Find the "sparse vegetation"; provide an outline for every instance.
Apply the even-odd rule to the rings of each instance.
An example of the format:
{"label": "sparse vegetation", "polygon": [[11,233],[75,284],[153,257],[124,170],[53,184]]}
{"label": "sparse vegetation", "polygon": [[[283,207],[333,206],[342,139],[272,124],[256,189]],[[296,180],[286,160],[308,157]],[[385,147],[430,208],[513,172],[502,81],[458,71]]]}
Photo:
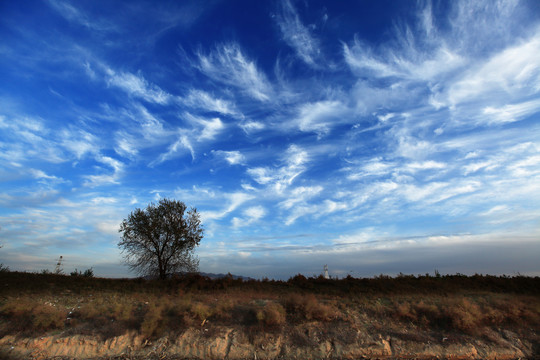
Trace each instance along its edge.
{"label": "sparse vegetation", "polygon": [[83,272],[76,269],[72,272],[69,274],[72,276],[92,277],[94,277],[94,273],[92,268],[89,268]]}
{"label": "sparse vegetation", "polygon": [[339,336],[346,339],[354,335],[346,333],[336,335],[337,324],[347,324],[340,328],[352,331],[385,331],[410,337],[412,333],[424,333],[457,334],[461,336],[488,336],[491,331],[510,328],[526,337],[540,330],[540,278],[526,277],[465,276],[461,275],[443,276],[401,276],[394,278],[384,276],[368,279],[345,278],[341,280],[296,276],[287,281],[245,281],[228,278],[212,280],[196,275],[161,280],[96,278],[77,271],[75,276],[56,275],[51,273],[37,274],[4,271],[0,273],[0,283],[3,287],[0,296],[0,335],[19,334],[38,336],[55,330],[67,334],[91,334],[104,339],[134,331],[149,339],[181,332],[189,328],[210,329],[214,326],[222,325],[248,329],[252,327],[258,331],[287,332],[299,338],[307,337],[300,329],[309,324],[318,324],[321,336]]}

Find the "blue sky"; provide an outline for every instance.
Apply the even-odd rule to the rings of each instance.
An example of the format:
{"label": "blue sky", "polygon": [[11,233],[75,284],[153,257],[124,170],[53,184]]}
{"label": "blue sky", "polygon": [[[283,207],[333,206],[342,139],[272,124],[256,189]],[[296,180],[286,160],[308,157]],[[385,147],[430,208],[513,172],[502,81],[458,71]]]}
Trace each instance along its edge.
{"label": "blue sky", "polygon": [[327,263],[333,276],[439,272],[540,275],[540,7],[538,1],[353,1],[337,2],[309,1],[48,1],[1,1],[0,6],[0,240],[0,262],[18,270],[52,269],[61,254],[66,272],[93,267],[98,276],[129,276],[118,248],[120,222],[136,208],[165,197],[181,200],[201,211],[206,234],[198,250],[201,271],[285,279],[296,274],[318,275]]}

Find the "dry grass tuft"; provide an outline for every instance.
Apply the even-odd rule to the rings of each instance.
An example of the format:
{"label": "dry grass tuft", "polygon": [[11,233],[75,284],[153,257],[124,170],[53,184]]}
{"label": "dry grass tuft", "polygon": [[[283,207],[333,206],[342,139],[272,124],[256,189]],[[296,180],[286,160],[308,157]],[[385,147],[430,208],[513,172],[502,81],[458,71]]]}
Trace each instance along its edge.
{"label": "dry grass tuft", "polygon": [[331,306],[320,302],[313,294],[302,295],[298,294],[291,294],[288,298],[285,303],[287,311],[293,318],[298,319],[325,321],[329,321],[333,319],[337,316],[337,310]]}
{"label": "dry grass tuft", "polygon": [[256,316],[257,320],[262,324],[269,327],[283,326],[286,322],[286,312],[282,305],[277,303],[272,302],[268,302],[264,307],[264,308],[257,311]]}

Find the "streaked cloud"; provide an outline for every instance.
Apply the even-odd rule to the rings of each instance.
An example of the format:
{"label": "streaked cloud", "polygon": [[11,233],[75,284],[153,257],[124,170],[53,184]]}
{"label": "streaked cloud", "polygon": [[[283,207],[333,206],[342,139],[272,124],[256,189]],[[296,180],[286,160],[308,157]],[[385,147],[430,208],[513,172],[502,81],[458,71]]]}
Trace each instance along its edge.
{"label": "streaked cloud", "polygon": [[214,97],[213,95],[205,91],[197,89],[191,89],[186,97],[181,100],[192,107],[206,111],[211,112],[216,112],[224,115],[228,115],[239,118],[243,118],[242,114],[237,111],[233,102],[223,99]]}
{"label": "streaked cloud", "polygon": [[317,61],[321,54],[319,41],[313,36],[311,32],[301,21],[298,13],[290,0],[285,0],[281,2],[280,1],[281,11],[277,18],[277,23],[281,31],[283,39],[288,45],[292,47],[298,57],[307,64],[313,67],[318,67]]}
{"label": "streaked cloud", "polygon": [[286,151],[282,160],[281,159],[282,165],[278,167],[262,167],[248,168],[247,172],[253,179],[257,183],[265,186],[272,191],[278,194],[282,193],[286,188],[290,186],[297,177],[304,172],[306,168],[305,165],[309,160],[307,152],[295,145],[291,145]]}
{"label": "streaked cloud", "polygon": [[220,150],[216,151],[212,151],[216,156],[222,158],[226,161],[231,165],[240,165],[245,164],[246,160],[245,156],[239,151],[235,150],[236,151],[227,151]]}
{"label": "streaked cloud", "polygon": [[270,100],[273,95],[273,89],[265,74],[258,69],[256,63],[245,56],[238,44],[233,43],[219,45],[207,54],[200,52],[197,54],[198,62],[197,66],[199,70],[210,78],[217,82],[237,87],[242,92],[254,99],[265,102]]}
{"label": "streaked cloud", "polygon": [[123,90],[132,96],[140,98],[146,101],[161,104],[165,104],[170,101],[171,96],[167,93],[155,85],[149,84],[140,73],[136,75],[129,73],[117,73],[110,69],[107,72],[108,78],[107,83],[111,86],[117,87]]}

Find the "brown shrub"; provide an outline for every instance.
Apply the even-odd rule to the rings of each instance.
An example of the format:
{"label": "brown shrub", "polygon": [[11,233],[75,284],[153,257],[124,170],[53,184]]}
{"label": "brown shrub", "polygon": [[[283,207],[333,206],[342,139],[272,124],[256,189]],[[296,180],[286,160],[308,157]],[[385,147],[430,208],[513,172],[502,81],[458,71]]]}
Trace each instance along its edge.
{"label": "brown shrub", "polygon": [[19,331],[23,331],[30,333],[64,328],[67,315],[67,310],[50,302],[45,302],[28,299],[9,299],[0,309],[0,315],[10,320],[8,326],[10,330]]}
{"label": "brown shrub", "polygon": [[151,303],[148,307],[143,319],[140,329],[140,334],[146,337],[149,338],[156,336],[159,336],[163,330],[164,324],[164,316],[165,307],[161,304]]}
{"label": "brown shrub", "polygon": [[209,306],[203,303],[198,303],[194,304],[191,309],[191,313],[199,320],[201,321],[205,321],[207,319],[214,313],[213,309]]}
{"label": "brown shrub", "polygon": [[445,308],[443,313],[447,317],[451,319],[451,324],[454,329],[462,331],[466,333],[475,333],[482,324],[484,316],[479,306],[466,298],[465,298]]}
{"label": "brown shrub", "polygon": [[64,327],[66,319],[66,309],[59,309],[55,307],[50,305],[45,304],[43,305],[38,305],[32,309],[32,315],[33,319],[32,324],[34,329],[40,331],[44,331],[56,329],[60,329]]}
{"label": "brown shrub", "polygon": [[395,305],[396,309],[395,314],[398,319],[403,320],[409,321],[413,322],[417,320],[417,315],[415,310],[411,305],[410,303],[406,302],[402,302]]}
{"label": "brown shrub", "polygon": [[285,302],[286,307],[288,312],[294,317],[310,320],[328,321],[336,317],[336,311],[332,306],[320,303],[313,294],[302,295],[296,294],[291,294]]}
{"label": "brown shrub", "polygon": [[214,310],[214,316],[219,319],[226,320],[227,320],[231,319],[232,315],[231,315],[235,305],[234,302],[230,299],[224,299],[224,300],[219,301]]}
{"label": "brown shrub", "polygon": [[274,326],[280,326],[286,323],[286,312],[282,305],[272,302],[268,302],[264,307],[264,308],[257,311],[256,316],[257,320],[261,323],[267,326],[273,327]]}

